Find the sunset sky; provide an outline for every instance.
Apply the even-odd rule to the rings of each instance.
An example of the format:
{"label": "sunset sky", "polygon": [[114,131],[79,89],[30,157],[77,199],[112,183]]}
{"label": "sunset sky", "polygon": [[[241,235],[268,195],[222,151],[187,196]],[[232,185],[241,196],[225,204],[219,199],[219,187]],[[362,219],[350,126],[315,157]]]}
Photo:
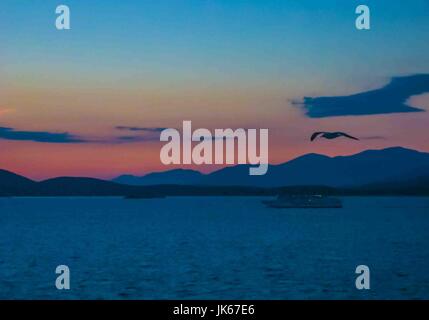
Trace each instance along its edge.
{"label": "sunset sky", "polygon": [[[161,128],[181,128],[182,120],[191,120],[194,128],[268,128],[270,132],[270,163],[280,163],[309,152],[331,155],[345,155],[368,149],[401,146],[429,152],[429,77],[429,7],[428,0],[399,1],[289,0],[122,0],[60,1],[42,0],[2,0],[0,6],[0,167],[36,179],[64,176],[86,176],[110,178],[123,174],[142,174],[173,169],[161,164],[159,134]],[[342,131],[361,137],[361,141],[341,140],[309,142],[310,133],[321,130]],[[371,8],[371,31],[358,31],[355,27],[355,7],[363,2]],[[71,30],[59,31],[55,28],[55,7],[61,4],[69,5],[71,12]],[[331,106],[338,105],[343,111],[356,113],[337,116],[316,98],[325,96],[333,97],[325,102]],[[368,92],[379,88],[374,98],[334,98]],[[302,102],[304,97],[315,97],[313,109]],[[405,104],[419,109],[407,108],[395,95],[408,97]],[[215,167],[188,167],[208,172]],[[395,76],[402,79],[388,86]]]}

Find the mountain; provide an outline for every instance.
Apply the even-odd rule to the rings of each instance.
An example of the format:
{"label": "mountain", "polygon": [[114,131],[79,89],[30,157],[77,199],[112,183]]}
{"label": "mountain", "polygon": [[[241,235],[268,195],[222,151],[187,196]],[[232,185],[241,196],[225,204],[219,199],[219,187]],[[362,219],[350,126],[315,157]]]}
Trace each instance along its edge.
{"label": "mountain", "polygon": [[130,178],[135,183],[148,184],[146,185],[131,185],[91,178],[62,177],[36,182],[8,171],[0,170],[0,196],[126,196],[132,198],[146,198],[170,196],[272,196],[281,193],[349,195],[429,195],[429,154],[397,147],[381,150],[369,150],[351,156],[331,157],[315,154],[308,154],[283,164],[270,166],[268,174],[264,176],[249,176],[248,166],[238,166],[225,168],[207,175],[191,170],[176,170],[152,174],[142,177],[121,177],[122,181]]}
{"label": "mountain", "polygon": [[250,185],[272,187],[291,185],[322,185],[338,187],[358,186],[391,179],[402,179],[429,175],[429,154],[398,147],[379,150],[369,150],[350,156],[329,157],[316,154],[308,154],[283,164],[270,166],[268,173],[264,176],[249,176],[246,170],[231,168],[223,169],[210,175],[204,183],[228,185],[233,181],[239,181],[243,185]]}
{"label": "mountain", "polygon": [[135,176],[131,175],[123,175],[113,179],[114,182],[131,185],[155,185],[178,184],[184,184],[188,185],[197,184],[202,179],[203,175],[202,173],[192,170],[177,169],[164,172],[156,172],[148,174],[142,177]]}
{"label": "mountain", "polygon": [[0,169],[0,196],[11,194],[16,194],[23,193],[27,190],[33,187],[37,183],[24,177],[8,171]]}
{"label": "mountain", "polygon": [[161,184],[194,185],[233,186],[231,185],[266,187],[294,186],[305,185],[322,185],[334,187],[345,187],[360,186],[390,180],[400,180],[416,178],[422,176],[429,176],[429,153],[425,153],[400,147],[395,147],[379,150],[368,150],[354,155],[333,157],[316,154],[308,154],[279,165],[270,165],[267,174],[263,176],[249,176],[249,165],[242,165],[224,168],[207,175],[191,170],[175,170],[151,174],[141,177],[126,176],[115,179],[116,182],[132,183],[136,185],[156,185]]}
{"label": "mountain", "polygon": [[[131,198],[156,198],[168,196],[272,196],[277,194],[279,190],[253,187],[211,186],[204,187],[198,186],[170,185],[148,186],[140,186],[126,185],[98,179],[82,177],[62,177],[45,180],[46,181],[36,182],[8,171],[0,170],[0,197],[17,196],[86,196],[123,196]],[[313,190],[325,190],[318,188]]]}
{"label": "mountain", "polygon": [[126,195],[130,192],[135,191],[135,188],[131,186],[123,185],[108,181],[90,178],[68,177],[60,177],[39,182],[34,193],[42,195],[46,194],[60,196],[77,196],[82,195],[99,196],[103,196]]}

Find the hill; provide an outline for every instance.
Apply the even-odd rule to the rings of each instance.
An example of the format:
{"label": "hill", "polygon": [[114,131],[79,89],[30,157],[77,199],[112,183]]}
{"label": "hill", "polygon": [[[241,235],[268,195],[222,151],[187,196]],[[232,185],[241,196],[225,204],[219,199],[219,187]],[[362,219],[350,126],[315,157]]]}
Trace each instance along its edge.
{"label": "hill", "polygon": [[381,150],[370,150],[349,156],[330,157],[317,154],[308,154],[279,165],[270,165],[267,174],[263,176],[249,176],[248,165],[241,165],[225,168],[206,175],[190,170],[174,170],[156,173],[152,173],[142,177],[130,176],[124,176],[114,179],[115,182],[138,185],[176,184],[181,185],[216,185],[228,186],[240,184],[244,186],[272,187],[306,185],[322,185],[334,187],[348,187],[365,185],[393,179],[402,180],[417,178],[421,176],[429,176],[429,153],[425,153],[400,147],[395,147]]}

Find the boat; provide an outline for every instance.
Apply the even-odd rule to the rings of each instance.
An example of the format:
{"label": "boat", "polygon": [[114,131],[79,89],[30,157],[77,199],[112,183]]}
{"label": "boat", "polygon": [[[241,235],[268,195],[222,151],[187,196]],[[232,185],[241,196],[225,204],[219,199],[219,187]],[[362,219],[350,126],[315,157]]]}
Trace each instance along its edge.
{"label": "boat", "polygon": [[278,195],[277,199],[271,200],[267,200],[261,201],[267,206],[273,208],[342,208],[342,203],[340,199],[321,195]]}

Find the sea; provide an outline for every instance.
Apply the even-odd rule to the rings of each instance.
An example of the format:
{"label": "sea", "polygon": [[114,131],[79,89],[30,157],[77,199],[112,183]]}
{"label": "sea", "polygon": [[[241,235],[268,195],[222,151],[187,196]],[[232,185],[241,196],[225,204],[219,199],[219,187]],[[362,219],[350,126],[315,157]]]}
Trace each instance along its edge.
{"label": "sea", "polygon": [[[281,300],[286,299],[429,299],[429,197],[342,197],[344,207],[340,209],[274,209],[264,206],[260,197],[171,197],[163,199],[126,199],[118,197],[68,197],[30,198],[0,198],[0,299],[263,299]],[[56,268],[61,265],[68,266],[70,289],[59,290],[56,285],[60,273],[56,273]],[[356,267],[368,266],[369,289],[358,289]]]}

